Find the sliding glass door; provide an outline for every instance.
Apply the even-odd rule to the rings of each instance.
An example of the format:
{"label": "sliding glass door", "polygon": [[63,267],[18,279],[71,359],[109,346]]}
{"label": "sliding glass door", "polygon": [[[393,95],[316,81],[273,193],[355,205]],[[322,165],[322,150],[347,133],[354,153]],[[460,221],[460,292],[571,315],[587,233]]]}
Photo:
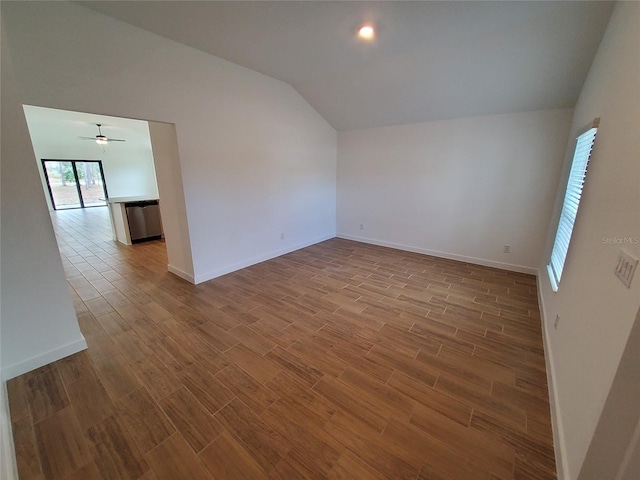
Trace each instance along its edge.
{"label": "sliding glass door", "polygon": [[102,165],[101,161],[52,160],[41,160],[53,207],[57,210],[63,209],[82,208],[97,206],[103,206],[107,204],[107,192]]}

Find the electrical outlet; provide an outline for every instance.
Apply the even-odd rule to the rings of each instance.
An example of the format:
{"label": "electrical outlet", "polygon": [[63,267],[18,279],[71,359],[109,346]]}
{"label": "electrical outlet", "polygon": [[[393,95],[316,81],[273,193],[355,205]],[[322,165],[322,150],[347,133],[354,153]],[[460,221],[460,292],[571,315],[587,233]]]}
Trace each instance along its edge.
{"label": "electrical outlet", "polygon": [[554,322],[554,329],[557,329],[558,326],[560,321],[560,316],[558,315],[557,314]]}
{"label": "electrical outlet", "polygon": [[360,224],[360,230],[364,230],[364,224]]}
{"label": "electrical outlet", "polygon": [[283,240],[285,239],[285,234],[283,233],[282,232],[280,237],[282,241]]}
{"label": "electrical outlet", "polygon": [[503,252],[503,253],[508,254],[511,252],[511,246],[509,245],[504,245]]}
{"label": "electrical outlet", "polygon": [[638,259],[634,257],[630,254],[624,250],[620,250],[616,266],[614,270],[614,273],[627,288],[630,288],[631,282],[633,278],[634,273],[638,264]]}

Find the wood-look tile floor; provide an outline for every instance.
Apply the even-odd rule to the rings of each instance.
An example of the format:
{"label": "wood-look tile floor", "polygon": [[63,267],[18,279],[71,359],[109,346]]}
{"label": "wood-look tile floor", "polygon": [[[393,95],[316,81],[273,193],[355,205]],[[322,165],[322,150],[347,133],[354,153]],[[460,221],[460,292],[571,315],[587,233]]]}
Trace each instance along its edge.
{"label": "wood-look tile floor", "polygon": [[556,477],[535,277],[338,239],[330,240],[196,286],[167,273],[164,242],[154,241],[127,247],[113,243],[105,208],[54,213],[53,220],[80,326],[89,346],[87,350],[11,380],[8,384],[14,437],[21,479],[304,479],[547,479]]}

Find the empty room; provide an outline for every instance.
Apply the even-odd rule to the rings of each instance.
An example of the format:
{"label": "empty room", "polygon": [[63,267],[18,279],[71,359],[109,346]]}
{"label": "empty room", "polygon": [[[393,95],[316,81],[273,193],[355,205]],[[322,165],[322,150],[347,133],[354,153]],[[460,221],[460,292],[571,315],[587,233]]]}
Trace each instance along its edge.
{"label": "empty room", "polygon": [[1,1],[0,336],[0,477],[4,479],[163,480],[193,479],[632,480],[640,470],[640,160],[640,3],[633,1]]}

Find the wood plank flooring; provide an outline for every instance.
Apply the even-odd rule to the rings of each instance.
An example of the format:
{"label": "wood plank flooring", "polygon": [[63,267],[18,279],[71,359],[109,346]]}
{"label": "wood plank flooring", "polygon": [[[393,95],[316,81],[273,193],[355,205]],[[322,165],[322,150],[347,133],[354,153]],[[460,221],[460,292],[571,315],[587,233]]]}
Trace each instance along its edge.
{"label": "wood plank flooring", "polygon": [[500,479],[556,479],[543,348],[534,277],[334,238],[194,287],[169,273],[163,240],[126,247],[113,242],[105,208],[56,212],[52,215],[70,291],[89,349],[9,381],[10,409],[21,480],[36,479],[409,479],[413,480]]}

